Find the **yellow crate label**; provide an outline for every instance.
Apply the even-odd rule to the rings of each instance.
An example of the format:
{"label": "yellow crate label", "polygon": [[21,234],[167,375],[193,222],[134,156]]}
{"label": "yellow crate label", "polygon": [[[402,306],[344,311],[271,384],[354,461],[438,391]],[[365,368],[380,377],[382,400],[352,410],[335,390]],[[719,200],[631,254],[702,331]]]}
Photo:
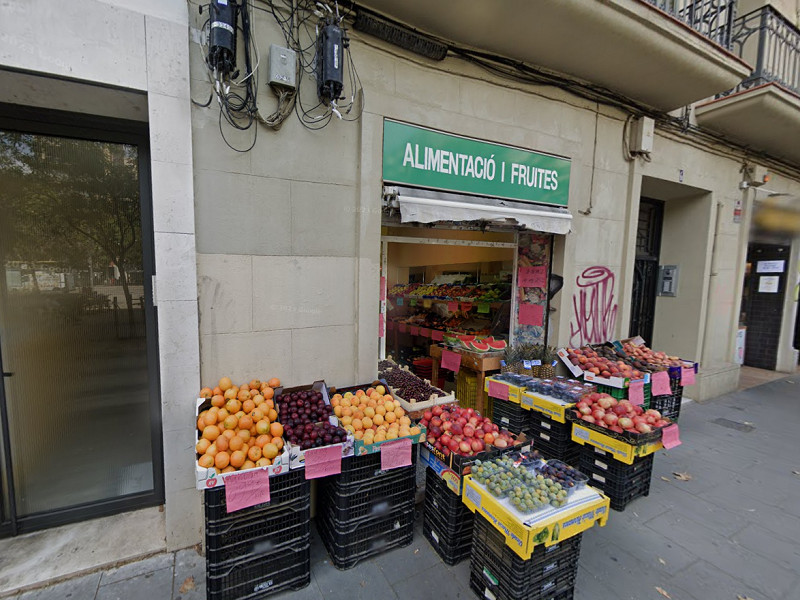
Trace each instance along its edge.
{"label": "yellow crate label", "polygon": [[663,447],[660,441],[653,442],[648,444],[635,446],[574,423],[572,429],[572,440],[582,444],[589,444],[612,454],[614,458],[624,463],[629,464],[633,463],[634,458],[646,456],[659,450]]}
{"label": "yellow crate label", "polygon": [[522,406],[535,410],[547,416],[553,420],[562,423],[566,423],[565,412],[571,405],[563,405],[543,397],[527,392],[523,392],[521,402]]}

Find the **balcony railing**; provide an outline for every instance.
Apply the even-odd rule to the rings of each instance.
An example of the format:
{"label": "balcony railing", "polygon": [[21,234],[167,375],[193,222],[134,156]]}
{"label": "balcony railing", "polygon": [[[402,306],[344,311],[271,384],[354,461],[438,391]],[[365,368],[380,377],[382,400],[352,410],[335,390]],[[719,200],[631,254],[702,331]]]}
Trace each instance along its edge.
{"label": "balcony railing", "polygon": [[702,35],[726,49],[731,50],[731,34],[736,15],[737,0],[645,0],[651,4],[687,25]]}
{"label": "balcony railing", "polygon": [[738,91],[775,81],[800,96],[800,30],[768,4],[743,16],[735,21],[732,34],[732,51],[751,64],[756,65],[753,73],[731,92]]}

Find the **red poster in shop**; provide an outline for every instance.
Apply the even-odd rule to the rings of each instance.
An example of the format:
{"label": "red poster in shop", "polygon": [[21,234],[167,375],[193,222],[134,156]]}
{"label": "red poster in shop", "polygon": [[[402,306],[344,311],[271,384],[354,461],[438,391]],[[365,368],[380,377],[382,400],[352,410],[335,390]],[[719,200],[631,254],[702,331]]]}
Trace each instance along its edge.
{"label": "red poster in shop", "polygon": [[525,288],[543,288],[547,287],[547,266],[536,266],[534,267],[520,267],[518,273],[517,286]]}
{"label": "red poster in shop", "polygon": [[519,323],[524,325],[537,326],[543,326],[543,318],[544,308],[542,305],[534,304],[521,304],[519,307]]}

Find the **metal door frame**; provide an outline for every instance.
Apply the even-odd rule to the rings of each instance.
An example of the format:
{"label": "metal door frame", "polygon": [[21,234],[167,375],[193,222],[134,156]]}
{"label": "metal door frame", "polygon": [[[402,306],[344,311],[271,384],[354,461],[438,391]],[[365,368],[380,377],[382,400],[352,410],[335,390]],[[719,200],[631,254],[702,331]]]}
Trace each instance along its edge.
{"label": "metal door frame", "polygon": [[[640,255],[637,247],[634,262],[634,271],[633,284],[637,281],[636,273],[637,265],[640,261],[655,263],[655,283],[651,292],[647,298],[641,297],[640,306],[631,305],[631,319],[629,323],[629,336],[640,335],[644,336],[642,331],[633,331],[633,318],[637,316],[638,328],[641,329],[642,321],[642,308],[645,303],[651,307],[652,317],[650,327],[654,329],[655,319],[655,305],[658,292],[657,288],[658,268],[660,261],[660,252],[663,233],[664,210],[665,202],[660,200],[642,197],[639,204],[648,204],[654,206],[656,210],[656,214],[648,235],[653,237],[653,244],[656,249],[655,255]],[[645,339],[648,344],[653,345],[653,339]],[[635,294],[632,288],[632,302]],[[652,338],[652,329],[649,337]],[[638,231],[638,218],[637,220],[637,233]],[[644,293],[645,289],[640,291]]]}
{"label": "metal door frame", "polygon": [[[8,494],[11,517],[10,522],[0,522],[0,538],[98,517],[121,513],[129,510],[164,504],[165,498],[164,469],[158,347],[158,326],[152,286],[155,273],[154,238],[152,206],[149,132],[148,123],[0,103],[0,130],[78,139],[88,141],[137,145],[142,236],[142,261],[145,302],[145,321],[151,444],[153,467],[153,490],[20,517],[15,515],[15,502],[5,386],[0,384],[0,425],[2,425],[5,460],[6,478],[9,484]],[[0,503],[4,491],[0,488]]]}

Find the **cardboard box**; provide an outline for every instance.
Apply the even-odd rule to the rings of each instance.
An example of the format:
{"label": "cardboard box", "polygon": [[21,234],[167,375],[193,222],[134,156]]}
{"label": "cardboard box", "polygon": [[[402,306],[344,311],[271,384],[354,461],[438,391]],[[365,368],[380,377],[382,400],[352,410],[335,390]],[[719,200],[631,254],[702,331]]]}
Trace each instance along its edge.
{"label": "cardboard box", "polygon": [[557,351],[558,356],[560,357],[562,361],[574,377],[581,377],[585,372],[577,366],[572,364],[568,356],[567,350],[562,348]]}
{"label": "cardboard box", "polygon": [[461,475],[453,470],[447,465],[436,457],[429,449],[427,444],[423,444],[420,448],[420,459],[434,471],[447,485],[450,490],[461,497],[463,480]]}
{"label": "cardboard box", "polygon": [[605,526],[608,519],[610,500],[600,492],[588,486],[577,491],[571,496],[568,504],[560,509],[548,508],[523,518],[513,509],[505,506],[500,499],[495,498],[481,485],[472,480],[472,475],[467,475],[464,479],[463,502],[472,512],[481,514],[499,531],[504,535],[507,545],[519,556],[525,560],[530,558],[536,546],[540,545],[551,546],[586,531],[595,525]]}
{"label": "cardboard box", "polygon": [[477,460],[489,460],[493,457],[506,452],[515,451],[528,452],[532,449],[530,442],[524,432],[516,436],[512,435],[520,443],[502,449],[491,446],[485,451],[473,456],[463,456],[459,454],[452,453],[446,457],[425,439],[423,442],[424,448],[455,473],[460,476],[468,474],[472,465]]}
{"label": "cardboard box", "polygon": [[[290,460],[288,448],[285,442],[281,453],[273,461],[272,465],[265,467],[259,467],[222,474],[217,472],[214,467],[206,468],[201,467],[197,462],[197,457],[195,453],[195,463],[196,489],[201,490],[224,486],[226,477],[239,473],[260,470],[264,470],[268,471],[270,477],[282,474],[288,472],[290,468]],[[197,429],[196,424],[197,418],[201,412],[211,407],[211,399],[199,398],[196,403],[195,420],[194,428],[197,433],[197,439],[200,440],[200,433]]]}
{"label": "cardboard box", "polygon": [[[286,388],[280,387],[275,389],[276,407],[279,405],[277,398],[282,394],[289,394],[294,392],[311,391],[316,391],[321,392],[325,404],[329,406],[330,402],[327,387],[323,379],[310,384]],[[305,451],[298,446],[294,445],[287,441],[286,446],[289,452],[290,464],[290,469],[299,469],[305,467]],[[353,456],[354,451],[354,437],[349,433],[346,441],[341,444],[343,457]],[[340,426],[339,421],[335,416],[331,416],[328,421],[333,425]]]}
{"label": "cardboard box", "polygon": [[627,464],[633,464],[634,459],[652,454],[663,448],[662,442],[659,440],[643,444],[637,445],[627,443],[578,424],[573,422],[571,437],[573,441],[582,445],[589,444],[611,453],[617,461]]}
{"label": "cardboard box", "polygon": [[560,423],[566,423],[565,413],[567,409],[574,407],[575,403],[566,403],[565,401],[541,394],[525,391],[521,394],[521,406],[528,410],[534,410],[539,412]]}

